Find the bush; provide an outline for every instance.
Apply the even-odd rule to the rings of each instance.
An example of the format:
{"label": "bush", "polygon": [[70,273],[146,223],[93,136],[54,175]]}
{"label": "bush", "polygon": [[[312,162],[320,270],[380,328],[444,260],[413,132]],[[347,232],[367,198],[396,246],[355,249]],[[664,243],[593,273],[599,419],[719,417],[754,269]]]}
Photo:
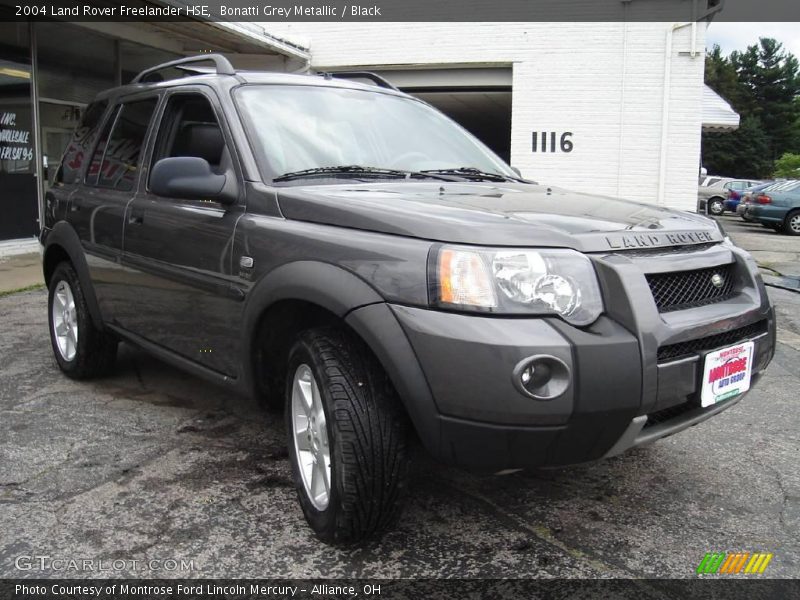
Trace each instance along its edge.
{"label": "bush", "polygon": [[775,169],[773,175],[776,178],[800,178],[800,154],[795,154],[787,152],[782,155],[775,163]]}

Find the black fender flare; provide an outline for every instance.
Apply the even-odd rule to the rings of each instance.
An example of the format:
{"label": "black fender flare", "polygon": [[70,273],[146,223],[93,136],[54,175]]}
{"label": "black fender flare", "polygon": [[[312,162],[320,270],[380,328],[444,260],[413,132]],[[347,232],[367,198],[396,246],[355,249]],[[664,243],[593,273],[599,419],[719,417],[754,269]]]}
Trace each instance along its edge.
{"label": "black fender flare", "polygon": [[438,412],[426,379],[408,339],[400,324],[384,298],[368,283],[351,272],[331,264],[313,261],[299,261],[280,266],[267,274],[256,284],[247,297],[243,320],[243,351],[242,360],[245,389],[251,393],[255,392],[253,365],[251,358],[259,319],[271,305],[282,300],[302,300],[324,308],[343,320],[368,346],[382,365],[398,393],[399,398],[424,444],[435,455],[439,454],[439,423]]}
{"label": "black fender flare", "polygon": [[68,256],[78,276],[87,305],[94,325],[100,329],[104,328],[103,320],[89,272],[88,265],[84,253],[83,247],[77,233],[71,225],[64,221],[58,221],[46,235],[42,235],[42,242],[44,247],[42,264],[44,269],[47,262],[48,254],[55,247],[62,249]]}
{"label": "black fender flare", "polygon": [[352,310],[366,305],[385,302],[373,287],[351,272],[328,263],[313,261],[294,261],[280,266],[264,275],[247,294],[242,319],[242,357],[243,373],[246,389],[255,390],[255,376],[251,358],[259,320],[269,307],[282,300],[299,300],[318,305],[342,319]]}

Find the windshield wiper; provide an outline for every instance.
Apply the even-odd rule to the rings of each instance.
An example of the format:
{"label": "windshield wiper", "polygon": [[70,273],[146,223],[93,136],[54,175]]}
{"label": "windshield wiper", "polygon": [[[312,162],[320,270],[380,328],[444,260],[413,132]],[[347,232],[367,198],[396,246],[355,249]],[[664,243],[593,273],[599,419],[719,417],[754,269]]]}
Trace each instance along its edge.
{"label": "windshield wiper", "polygon": [[424,170],[420,173],[430,174],[453,175],[475,180],[502,181],[524,181],[521,179],[503,175],[498,173],[486,172],[476,168],[470,167],[461,167],[457,168],[453,168],[430,170]]}
{"label": "windshield wiper", "polygon": [[424,177],[452,181],[452,177],[440,176],[433,172],[418,172],[386,168],[373,167],[356,165],[343,165],[339,166],[319,167],[285,173],[274,178],[272,182],[281,182],[306,177],[320,175],[357,175],[399,177],[403,178],[420,177]]}

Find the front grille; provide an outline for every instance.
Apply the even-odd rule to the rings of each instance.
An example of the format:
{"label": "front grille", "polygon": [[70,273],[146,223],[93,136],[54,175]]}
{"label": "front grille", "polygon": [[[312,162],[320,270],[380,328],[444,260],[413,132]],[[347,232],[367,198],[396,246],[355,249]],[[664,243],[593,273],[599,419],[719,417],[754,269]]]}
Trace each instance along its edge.
{"label": "front grille", "polygon": [[[730,264],[695,270],[645,275],[659,311],[666,312],[684,309],[719,302],[731,297],[735,294],[735,264]],[[715,275],[721,276],[722,282],[715,285],[713,279]]]}
{"label": "front grille", "polygon": [[690,400],[681,404],[663,409],[647,415],[647,420],[643,428],[644,429],[669,421],[699,407],[699,404]]}
{"label": "front grille", "polygon": [[698,352],[711,350],[731,345],[757,336],[767,331],[767,321],[765,320],[739,328],[715,335],[663,346],[658,351],[658,362],[664,362],[693,355]]}

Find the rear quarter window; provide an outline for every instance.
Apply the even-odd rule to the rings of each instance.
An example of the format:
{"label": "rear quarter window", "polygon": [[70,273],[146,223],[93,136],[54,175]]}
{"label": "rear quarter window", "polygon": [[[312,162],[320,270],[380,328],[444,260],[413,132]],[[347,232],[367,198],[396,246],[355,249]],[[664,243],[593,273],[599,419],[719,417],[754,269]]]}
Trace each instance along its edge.
{"label": "rear quarter window", "polygon": [[64,154],[55,178],[54,184],[70,184],[79,180],[84,167],[87,162],[102,125],[104,115],[108,106],[108,101],[104,101],[90,103],[85,110],[80,123],[74,132]]}

